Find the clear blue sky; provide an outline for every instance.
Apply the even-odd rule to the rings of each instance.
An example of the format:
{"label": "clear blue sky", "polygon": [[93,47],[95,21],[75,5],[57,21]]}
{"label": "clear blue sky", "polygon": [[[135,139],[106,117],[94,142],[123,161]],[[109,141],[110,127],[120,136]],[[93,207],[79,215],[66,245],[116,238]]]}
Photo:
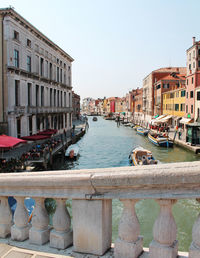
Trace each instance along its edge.
{"label": "clear blue sky", "polygon": [[142,87],[142,79],[153,70],[161,67],[170,66],[186,66],[186,49],[192,45],[192,36],[196,36],[196,40],[200,40],[200,24],[199,20],[200,0],[102,0],[0,0],[0,8],[13,6],[15,10],[62,48],[75,59],[73,66],[73,86],[75,91],[83,98],[88,96],[96,98],[106,96],[106,97],[117,96],[121,97],[127,93],[130,89]]}

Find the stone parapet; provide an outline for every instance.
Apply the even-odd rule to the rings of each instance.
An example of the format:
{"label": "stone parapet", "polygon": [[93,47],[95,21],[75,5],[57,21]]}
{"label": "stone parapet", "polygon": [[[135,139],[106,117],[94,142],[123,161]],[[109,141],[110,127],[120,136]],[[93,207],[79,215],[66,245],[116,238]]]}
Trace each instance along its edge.
{"label": "stone parapet", "polygon": [[[178,254],[177,227],[172,212],[172,206],[178,199],[189,198],[200,200],[200,162],[189,162],[185,163],[176,163],[137,167],[129,167],[64,171],[57,171],[24,173],[0,174],[0,197],[1,201],[0,210],[0,238],[5,239],[11,235],[11,240],[21,242],[25,241],[38,246],[49,245],[51,249],[60,250],[64,250],[72,245],[73,252],[93,255],[102,256],[111,248],[112,228],[112,199],[119,199],[123,204],[123,210],[119,225],[119,234],[115,244],[113,255],[116,257],[125,258],[129,257],[134,258],[139,257],[143,251],[143,238],[140,234],[140,226],[134,206],[136,202],[142,199],[156,199],[160,207],[160,212],[154,224],[153,233],[153,240],[150,245],[149,250],[149,257],[154,258],[175,258]],[[199,237],[200,227],[199,216],[194,225],[192,235],[192,242],[189,252],[190,258],[200,257],[200,244]],[[54,198],[56,201],[56,211],[53,217],[53,225],[49,227],[49,218],[44,205],[44,198]],[[36,202],[31,221],[28,217],[24,202],[24,197],[32,197]],[[17,205],[13,220],[8,203],[7,196],[14,196],[17,201]],[[66,206],[66,199],[72,199],[72,219],[70,216]]]}

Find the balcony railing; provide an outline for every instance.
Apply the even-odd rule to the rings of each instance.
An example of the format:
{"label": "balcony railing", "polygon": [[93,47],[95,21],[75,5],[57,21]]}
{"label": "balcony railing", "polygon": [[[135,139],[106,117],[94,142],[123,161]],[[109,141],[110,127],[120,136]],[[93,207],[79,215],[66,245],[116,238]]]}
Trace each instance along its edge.
{"label": "balcony railing", "polygon": [[[140,226],[135,209],[135,204],[141,199],[155,199],[158,203],[160,207],[160,212],[154,224],[153,231],[153,240],[149,247],[149,253],[151,258],[170,258],[177,257],[178,251],[177,230],[177,226],[172,213],[172,206],[180,199],[196,199],[200,203],[200,162],[189,162],[187,163],[176,163],[137,167],[129,167],[68,171],[60,171],[28,173],[0,174],[0,196],[1,201],[0,210],[0,237],[5,238],[11,235],[11,240],[22,241],[29,239],[30,244],[41,245],[48,243],[50,247],[57,249],[64,249],[73,244],[74,251],[86,254],[102,255],[111,247],[112,227],[112,199],[119,199],[123,204],[123,210],[119,226],[118,236],[114,246],[114,258],[139,257],[143,250],[143,238],[140,234]],[[195,258],[200,257],[200,240],[199,236],[200,228],[200,215],[193,226],[192,241],[189,251],[189,258]],[[53,217],[53,226],[49,228],[49,217],[45,208],[44,203],[44,198],[54,198],[57,204],[55,213]],[[24,197],[31,197],[35,199],[36,204],[34,209],[31,223],[28,222],[28,215],[24,203]],[[14,196],[17,201],[17,205],[13,219],[8,203],[8,196]],[[71,219],[65,204],[66,199],[72,199],[72,212],[73,228],[71,225]]]}
{"label": "balcony railing", "polygon": [[27,113],[34,114],[52,113],[68,113],[73,111],[73,108],[71,107],[40,107],[28,106],[27,109]]}

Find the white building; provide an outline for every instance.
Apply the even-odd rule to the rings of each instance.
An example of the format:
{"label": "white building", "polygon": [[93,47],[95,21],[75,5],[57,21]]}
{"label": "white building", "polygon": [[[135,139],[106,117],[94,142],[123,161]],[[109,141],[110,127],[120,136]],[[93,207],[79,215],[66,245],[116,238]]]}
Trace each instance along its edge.
{"label": "white building", "polygon": [[0,133],[4,132],[17,137],[34,134],[44,129],[52,128],[60,130],[66,129],[70,129],[72,125],[72,97],[71,74],[71,65],[74,59],[50,40],[32,25],[11,8],[5,9],[0,9],[0,101]]}

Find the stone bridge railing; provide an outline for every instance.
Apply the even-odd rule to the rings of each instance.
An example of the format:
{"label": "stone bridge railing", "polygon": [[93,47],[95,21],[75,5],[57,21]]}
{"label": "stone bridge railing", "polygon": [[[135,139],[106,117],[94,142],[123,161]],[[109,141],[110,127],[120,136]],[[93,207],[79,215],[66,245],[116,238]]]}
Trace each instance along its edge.
{"label": "stone bridge railing", "polygon": [[[160,212],[155,222],[153,230],[153,240],[149,247],[149,256],[153,258],[173,258],[177,256],[178,242],[176,239],[177,230],[175,221],[172,212],[172,206],[179,199],[183,198],[200,200],[200,162],[166,164],[138,167],[129,167],[85,170],[24,173],[0,174],[0,197],[1,201],[0,210],[0,237],[5,238],[11,235],[11,240],[23,241],[29,238],[29,242],[38,245],[42,245],[48,242],[51,247],[58,249],[64,249],[73,244],[74,251],[99,255],[103,254],[111,247],[112,225],[112,199],[120,199],[124,206],[122,215],[119,225],[119,229],[118,238],[115,242],[114,249],[114,254],[115,258],[132,258],[137,257],[143,252],[143,239],[140,235],[140,227],[134,207],[136,202],[141,199],[156,199],[160,206]],[[189,252],[189,257],[194,258],[200,257],[200,215],[193,226],[192,241]],[[54,198],[57,204],[56,211],[53,218],[53,226],[49,228],[49,217],[45,209],[44,202],[44,198]],[[30,197],[34,198],[36,202],[31,223],[28,222],[28,215],[24,203],[24,197]],[[14,196],[17,201],[17,205],[13,219],[8,203],[8,196]],[[72,199],[72,220],[73,228],[71,225],[71,220],[65,204],[66,199]]]}

